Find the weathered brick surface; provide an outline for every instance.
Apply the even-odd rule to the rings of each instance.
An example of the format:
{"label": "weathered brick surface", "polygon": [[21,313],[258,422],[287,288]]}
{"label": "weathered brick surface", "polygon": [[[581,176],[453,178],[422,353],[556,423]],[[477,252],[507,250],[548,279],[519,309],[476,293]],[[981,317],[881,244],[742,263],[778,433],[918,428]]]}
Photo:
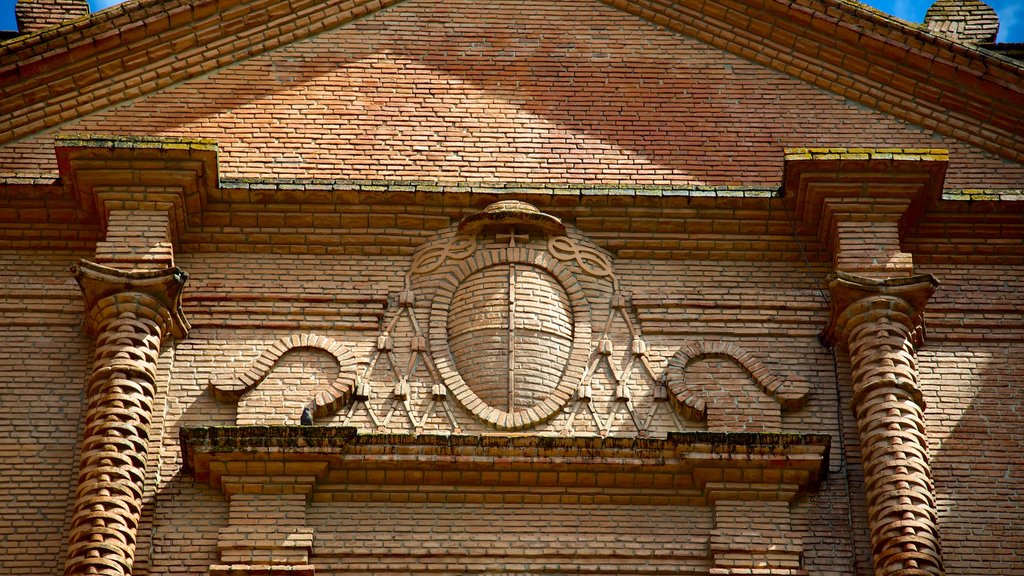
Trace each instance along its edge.
{"label": "weathered brick surface", "polygon": [[932,32],[960,41],[975,44],[995,42],[999,27],[999,19],[994,9],[979,0],[971,0],[956,2],[945,0],[938,0],[926,12],[924,24]]}
{"label": "weathered brick surface", "polygon": [[15,6],[15,13],[19,32],[25,34],[34,32],[58,25],[66,21],[77,19],[89,14],[89,7],[86,0],[19,0]]}
{"label": "weathered brick surface", "polygon": [[[128,134],[203,136],[216,139],[221,148],[222,175],[252,177],[394,178],[403,180],[727,184],[778,184],[781,148],[797,146],[944,147],[952,150],[949,188],[1019,188],[1024,176],[1020,165],[844,100],[794,78],[595,2],[552,3],[447,4],[442,10],[426,0],[396,6],[344,27],[246,61],[184,84],[63,126],[62,130]],[[52,175],[52,133],[5,145],[0,151],[0,166],[11,173]]]}
{"label": "weathered brick surface", "polygon": [[[867,362],[916,363],[920,395],[908,399],[898,433],[926,428],[943,564],[948,574],[1011,574],[1024,571],[1021,493],[1024,272],[1023,166],[1005,159],[1005,139],[986,147],[955,124],[936,128],[934,114],[907,123],[909,104],[893,102],[893,91],[938,90],[959,68],[936,61],[931,79],[890,77],[869,95],[852,86],[820,89],[833,64],[876,78],[888,70],[833,50],[818,33],[797,39],[788,24],[761,31],[773,39],[754,51],[738,3],[706,3],[710,18],[737,23],[731,46],[677,14],[661,23],[692,35],[677,34],[650,22],[675,9],[663,2],[438,3],[412,0],[308,39],[261,55],[233,63],[250,44],[210,44],[206,61],[190,43],[211,38],[144,37],[145,26],[123,30],[124,59],[141,41],[182,80],[201,68],[208,73],[155,93],[153,76],[108,79],[135,99],[79,119],[91,103],[64,103],[64,131],[214,138],[220,150],[214,164],[155,155],[104,175],[102,162],[88,165],[102,201],[82,206],[73,182],[55,182],[54,132],[31,135],[0,146],[0,192],[0,491],[1,573],[60,574],[86,509],[74,513],[92,353],[80,296],[65,268],[82,257],[125,268],[182,267],[192,275],[183,303],[193,327],[188,339],[162,346],[156,376],[140,382],[152,411],[109,405],[149,441],[149,455],[134,451],[132,469],[145,471],[128,504],[137,574],[218,574],[278,563],[277,571],[326,574],[441,573],[871,574],[873,553],[869,517],[895,495],[870,492],[887,470],[860,441],[892,422],[850,410]],[[393,461],[368,468],[335,468],[321,479],[315,460],[224,468],[218,487],[196,481],[182,469],[181,427],[297,423],[307,406],[320,426],[355,426],[362,434],[494,434],[486,412],[530,407],[557,393],[570,397],[550,415],[522,417],[501,434],[664,438],[671,432],[802,432],[832,434],[828,479],[812,491],[794,493],[792,469],[727,466],[697,473],[713,490],[693,490],[690,480],[616,471],[451,469],[405,470],[397,463],[410,452],[380,446]],[[838,222],[834,239],[800,218],[794,197],[778,198],[785,147],[949,148],[945,201],[931,197],[908,224],[885,207]],[[900,331],[879,354],[831,354],[817,339],[830,314],[825,277],[837,268],[879,278],[930,272],[943,283],[926,310],[926,339],[913,358]],[[536,226],[476,230],[475,255],[454,241],[458,221],[501,198],[525,199],[565,222],[564,241]],[[287,30],[368,8],[367,3],[298,8],[278,23]],[[832,64],[809,68],[798,59],[766,62],[784,35]],[[238,3],[222,21],[233,27],[249,13],[255,29],[270,25],[250,3]],[[457,369],[487,406],[472,405],[446,385]],[[884,23],[868,19],[858,40],[865,53],[887,46],[870,33]],[[427,361],[450,340],[455,363],[435,371]],[[191,211],[167,219],[159,209],[179,198]],[[1007,101],[985,116],[1005,131]],[[810,18],[806,2],[793,2],[784,17]],[[145,2],[155,30],[171,17]],[[219,18],[212,4],[199,3],[196,18]],[[148,343],[123,352],[156,354],[152,333]]]}

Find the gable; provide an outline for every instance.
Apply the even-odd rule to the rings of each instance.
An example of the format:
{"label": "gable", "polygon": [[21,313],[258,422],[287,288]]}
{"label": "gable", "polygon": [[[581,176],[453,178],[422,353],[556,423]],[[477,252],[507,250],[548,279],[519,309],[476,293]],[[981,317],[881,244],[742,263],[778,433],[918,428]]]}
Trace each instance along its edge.
{"label": "gable", "polygon": [[[530,3],[412,0],[349,24],[61,126],[63,131],[213,138],[220,146],[220,168],[223,178],[259,177],[465,181],[581,182],[698,185],[778,185],[785,147],[946,147],[952,151],[947,187],[1014,188],[1024,181],[1024,167],[990,153],[865,107],[790,76],[592,0],[534,1]],[[52,132],[10,144],[0,151],[0,164],[13,174],[55,175]]]}

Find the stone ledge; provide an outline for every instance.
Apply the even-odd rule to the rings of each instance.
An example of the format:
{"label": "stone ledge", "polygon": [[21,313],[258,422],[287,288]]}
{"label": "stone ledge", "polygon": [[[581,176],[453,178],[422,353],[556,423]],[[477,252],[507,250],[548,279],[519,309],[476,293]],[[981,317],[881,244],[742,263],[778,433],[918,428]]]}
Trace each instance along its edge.
{"label": "stone ledge", "polygon": [[827,473],[831,436],[823,434],[672,432],[666,439],[579,437],[552,437],[517,435],[456,436],[437,435],[360,434],[352,427],[245,426],[181,428],[180,435],[185,472],[215,488],[226,489],[225,475],[233,480],[227,484],[246,483],[249,491],[258,491],[264,483],[268,491],[280,493],[288,478],[315,475],[318,485],[345,489],[401,487],[430,491],[432,486],[485,486],[490,490],[513,489],[524,486],[547,486],[567,492],[606,489],[638,494],[671,490],[704,493],[709,485],[720,488],[724,482],[734,491],[758,499],[789,499],[816,489]]}

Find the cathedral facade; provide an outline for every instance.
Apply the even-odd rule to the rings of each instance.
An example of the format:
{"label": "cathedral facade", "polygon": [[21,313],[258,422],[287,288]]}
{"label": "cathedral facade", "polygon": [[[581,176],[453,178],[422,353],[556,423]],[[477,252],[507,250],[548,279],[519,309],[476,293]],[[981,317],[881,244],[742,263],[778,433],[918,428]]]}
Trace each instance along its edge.
{"label": "cathedral facade", "polygon": [[17,5],[21,33],[0,42],[0,494],[1,572],[16,574],[263,575],[421,574],[970,575],[1024,573],[1024,64],[1009,45],[995,43],[996,14],[978,0],[938,0],[923,25],[908,24],[848,0],[289,0],[137,0],[90,15],[84,1],[35,1]]}

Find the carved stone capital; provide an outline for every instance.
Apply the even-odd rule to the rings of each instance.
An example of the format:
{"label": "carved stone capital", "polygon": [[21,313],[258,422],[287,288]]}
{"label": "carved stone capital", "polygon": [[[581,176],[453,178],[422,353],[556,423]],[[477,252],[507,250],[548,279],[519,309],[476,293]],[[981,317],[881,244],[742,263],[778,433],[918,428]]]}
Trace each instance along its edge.
{"label": "carved stone capital", "polygon": [[182,290],[188,278],[187,273],[177,267],[154,270],[142,270],[126,271],[108,267],[85,260],[81,260],[70,269],[81,289],[86,302],[85,327],[90,334],[98,334],[103,326],[127,307],[131,307],[138,315],[151,319],[159,325],[163,334],[170,332],[176,338],[184,338],[191,327],[182,310]]}
{"label": "carved stone capital", "polygon": [[931,273],[907,277],[878,280],[841,272],[836,272],[829,277],[829,289],[831,297],[830,319],[821,336],[822,341],[829,345],[844,348],[849,344],[849,337],[852,330],[863,323],[884,318],[907,327],[908,335],[916,347],[923,343],[923,314],[925,305],[940,283]]}

